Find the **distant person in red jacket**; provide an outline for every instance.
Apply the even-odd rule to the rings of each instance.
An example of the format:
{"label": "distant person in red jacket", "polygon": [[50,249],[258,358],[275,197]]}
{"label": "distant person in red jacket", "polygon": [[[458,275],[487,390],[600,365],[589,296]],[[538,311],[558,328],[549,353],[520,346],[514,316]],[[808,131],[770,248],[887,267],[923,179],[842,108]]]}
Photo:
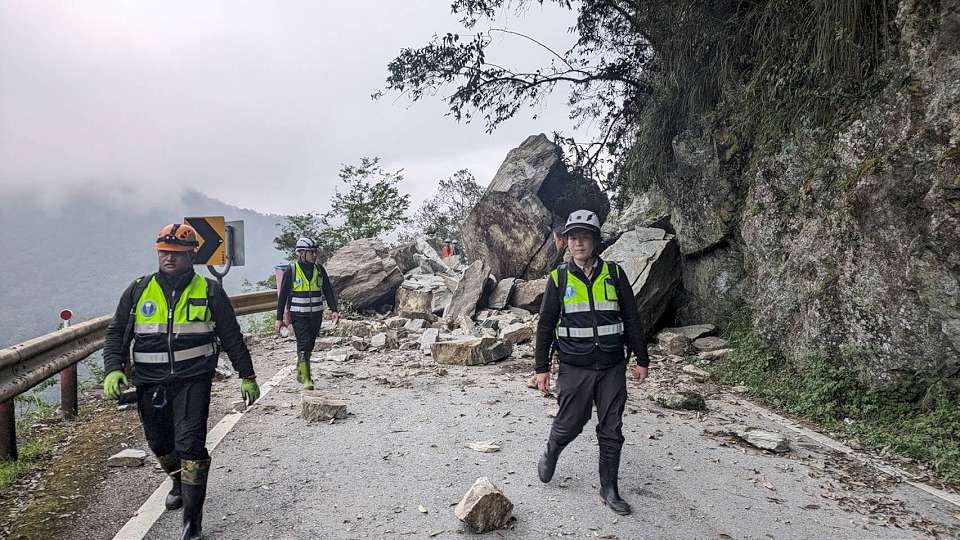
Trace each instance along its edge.
{"label": "distant person in red jacket", "polygon": [[454,253],[453,247],[451,245],[451,239],[446,239],[442,247],[441,252],[441,256],[445,258],[453,255]]}

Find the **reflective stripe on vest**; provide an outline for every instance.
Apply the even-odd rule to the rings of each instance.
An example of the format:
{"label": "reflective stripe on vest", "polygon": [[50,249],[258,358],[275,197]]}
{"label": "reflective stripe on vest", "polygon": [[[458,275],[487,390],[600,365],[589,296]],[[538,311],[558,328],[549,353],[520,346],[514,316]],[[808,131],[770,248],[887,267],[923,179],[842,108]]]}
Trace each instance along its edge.
{"label": "reflective stripe on vest", "polygon": [[[560,326],[556,330],[557,337],[589,338],[593,338],[593,328],[569,328]],[[623,323],[616,323],[616,324],[597,326],[597,336],[619,335],[623,333],[624,329]]]}
{"label": "reflective stripe on vest", "polygon": [[325,307],[325,299],[322,291],[321,274],[319,266],[315,265],[311,279],[307,279],[306,274],[297,260],[292,264],[293,276],[293,280],[290,301],[290,313],[310,313],[323,311]]}
{"label": "reflective stripe on vest", "polygon": [[[204,358],[213,354],[215,351],[213,344],[208,344],[174,352],[174,361],[178,362],[187,360]],[[142,363],[163,364],[169,362],[169,356],[167,352],[148,353],[142,352],[133,352],[133,358],[134,362]]]}
{"label": "reflective stripe on vest", "polygon": [[[590,284],[586,283],[578,275],[567,270],[566,289],[559,291],[562,298],[561,316],[555,331],[558,346],[564,353],[582,355],[591,353],[597,347],[605,351],[611,352],[622,349],[624,345],[623,335],[624,331],[615,281],[611,273],[613,266],[605,262],[597,267],[597,275]],[[555,270],[550,274],[555,286],[560,287],[559,270]]]}
{"label": "reflective stripe on vest", "polygon": [[[189,323],[173,324],[173,334],[201,334],[214,332],[215,328],[215,323],[211,322],[193,322]],[[135,334],[166,334],[167,323],[136,323],[134,327]]]}
{"label": "reflective stripe on vest", "polygon": [[208,293],[208,281],[196,273],[185,287],[172,310],[168,307],[168,296],[159,285],[156,274],[151,277],[135,307],[134,338],[131,344],[131,357],[134,362],[152,364],[168,363],[197,359],[216,354],[216,333]]}

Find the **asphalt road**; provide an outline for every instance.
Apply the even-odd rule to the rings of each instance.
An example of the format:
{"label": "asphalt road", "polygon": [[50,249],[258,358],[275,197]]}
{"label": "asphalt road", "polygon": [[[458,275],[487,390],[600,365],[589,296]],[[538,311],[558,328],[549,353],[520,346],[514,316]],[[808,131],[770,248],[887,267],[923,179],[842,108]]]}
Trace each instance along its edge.
{"label": "asphalt road", "polygon": [[[740,407],[727,395],[714,395],[705,414],[662,410],[647,399],[647,393],[686,384],[674,368],[658,365],[642,388],[633,387],[624,420],[626,441],[621,469],[621,493],[633,506],[635,514],[623,518],[602,507],[597,496],[597,451],[593,420],[562,456],[553,483],[544,485],[537,479],[535,465],[549,428],[554,402],[525,387],[533,359],[522,358],[482,367],[448,367],[447,374],[438,374],[431,360],[415,351],[367,354],[352,363],[322,362],[315,366],[317,388],[349,400],[349,417],[332,423],[309,423],[299,417],[299,391],[292,375],[248,412],[214,452],[203,527],[207,538],[459,538],[475,536],[454,516],[453,508],[477,476],[487,476],[515,503],[513,528],[483,536],[509,538],[916,538],[960,536],[960,509],[874,471],[811,441],[788,434],[793,450],[784,456],[765,453],[724,438],[705,434],[704,429],[734,421],[776,431],[784,429]],[[166,512],[147,537],[162,539],[177,537],[181,513]],[[258,354],[280,359],[290,358],[293,342],[268,343]],[[464,446],[466,442],[492,439],[502,444],[499,453],[479,453]]]}

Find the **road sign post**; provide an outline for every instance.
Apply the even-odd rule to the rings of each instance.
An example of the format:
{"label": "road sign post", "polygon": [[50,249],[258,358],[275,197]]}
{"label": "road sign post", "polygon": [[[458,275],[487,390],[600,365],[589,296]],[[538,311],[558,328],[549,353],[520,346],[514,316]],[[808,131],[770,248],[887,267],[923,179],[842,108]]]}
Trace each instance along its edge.
{"label": "road sign post", "polygon": [[[218,281],[222,286],[222,280],[233,266],[243,266],[244,262],[243,231],[243,220],[226,222],[224,216],[208,216],[204,217],[184,217],[184,222],[193,227],[197,232],[200,242],[194,262],[195,265],[206,265],[207,269]],[[226,265],[222,271],[217,269],[217,265]]]}
{"label": "road sign post", "polygon": [[[61,414],[66,419],[76,418],[79,412],[78,403],[78,369],[77,364],[72,364],[60,372],[59,376],[61,400]],[[61,320],[60,328],[63,329],[69,327],[73,312],[69,309],[62,309],[59,315]]]}

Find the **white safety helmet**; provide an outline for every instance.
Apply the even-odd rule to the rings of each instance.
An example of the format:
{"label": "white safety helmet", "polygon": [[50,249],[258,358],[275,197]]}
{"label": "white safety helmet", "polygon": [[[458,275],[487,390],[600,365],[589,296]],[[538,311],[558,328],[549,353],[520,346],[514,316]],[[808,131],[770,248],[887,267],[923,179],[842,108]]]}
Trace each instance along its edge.
{"label": "white safety helmet", "polygon": [[578,228],[590,231],[597,235],[601,234],[601,225],[598,216],[592,211],[581,209],[571,213],[562,232],[563,235],[567,235],[571,231]]}
{"label": "white safety helmet", "polygon": [[296,245],[295,251],[299,252],[304,251],[311,251],[317,249],[316,243],[311,239],[306,237],[302,237],[297,240]]}

